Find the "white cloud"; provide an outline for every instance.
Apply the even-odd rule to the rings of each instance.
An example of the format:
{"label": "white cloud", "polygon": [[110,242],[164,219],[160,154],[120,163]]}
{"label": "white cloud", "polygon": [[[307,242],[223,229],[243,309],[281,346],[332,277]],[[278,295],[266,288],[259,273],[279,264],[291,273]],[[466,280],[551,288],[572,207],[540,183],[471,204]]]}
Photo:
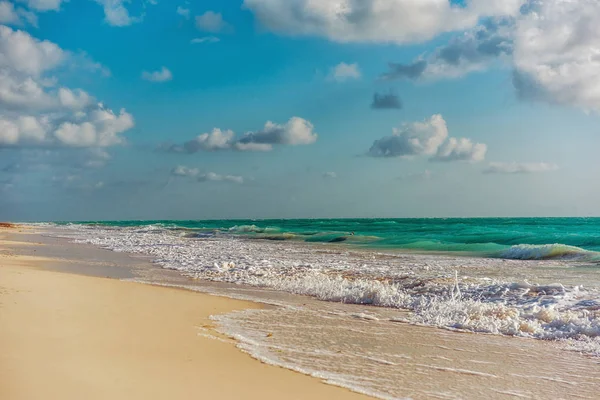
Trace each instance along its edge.
{"label": "white cloud", "polygon": [[141,77],[145,80],[153,82],[164,82],[172,80],[173,77],[171,71],[167,68],[163,66],[160,70],[151,72],[143,71]]}
{"label": "white cloud", "polygon": [[0,122],[3,128],[0,138],[0,146],[26,147],[32,146],[105,147],[123,143],[122,133],[133,127],[133,117],[124,110],[117,115],[99,103],[89,94],[83,90],[57,86],[57,79],[45,75],[58,68],[67,60],[76,57],[50,42],[37,40],[25,32],[13,30],[5,26],[0,26]]}
{"label": "white cloud", "polygon": [[243,151],[266,152],[271,151],[273,148],[272,144],[266,143],[257,143],[251,142],[245,143],[238,142],[234,143],[234,145],[235,150]]}
{"label": "white cloud", "polygon": [[382,79],[395,79],[399,78],[418,79],[456,78],[472,72],[486,70],[499,59],[513,68],[513,83],[520,99],[546,102],[554,104],[575,106],[587,110],[600,111],[600,5],[597,0],[529,0],[519,13],[505,13],[506,18],[493,19],[450,40],[448,44],[437,49],[431,54],[422,56],[408,64],[391,63],[388,73],[382,75]]}
{"label": "white cloud", "polygon": [[87,156],[85,160],[79,164],[83,167],[88,168],[101,168],[105,166],[111,158],[111,155],[102,148],[91,148],[86,152]]}
{"label": "white cloud", "polygon": [[30,77],[23,77],[16,74],[8,69],[0,70],[0,107],[12,110],[36,110],[51,109],[57,102],[53,96],[46,92],[41,83]]}
{"label": "white cloud", "polygon": [[361,78],[361,72],[357,63],[349,64],[342,62],[341,63],[332,68],[329,75],[330,79],[334,80],[338,82],[345,82],[351,80],[356,80]]}
{"label": "white cloud", "polygon": [[297,117],[292,117],[286,124],[282,125],[268,121],[262,131],[246,133],[238,142],[242,144],[250,144],[248,143],[271,145],[277,144],[288,145],[308,145],[316,142],[318,136],[314,131],[314,127],[310,121]]}
{"label": "white cloud", "polygon": [[476,25],[481,18],[486,17],[513,15],[517,14],[524,0],[473,0],[466,2],[465,6],[453,5],[447,0],[300,0],[244,0],[244,6],[253,12],[261,24],[271,31],[291,35],[312,35],[325,37],[331,40],[341,42],[360,42],[411,43],[428,41],[441,33],[466,30]]}
{"label": "white cloud", "polygon": [[198,175],[198,182],[227,182],[239,184],[243,184],[244,180],[242,176],[226,175],[222,175],[212,172],[207,172],[209,173]]}
{"label": "white cloud", "polygon": [[380,77],[385,80],[402,79],[423,79],[430,80],[444,78],[457,78],[472,72],[481,71],[486,69],[500,58],[503,58],[510,62],[510,56],[512,52],[512,32],[513,26],[511,21],[501,20],[490,20],[485,24],[463,33],[451,39],[447,45],[439,47],[429,55],[423,55],[411,63],[407,64],[390,63],[388,72]]}
{"label": "white cloud", "polygon": [[74,68],[88,69],[87,62],[93,62],[84,54],[73,54],[48,41],[41,41],[22,31],[14,30],[5,26],[0,26],[0,123],[2,130],[0,137],[0,146],[21,147],[57,146],[62,147],[105,147],[123,143],[122,133],[134,126],[133,117],[124,110],[117,115],[99,103],[89,94],[83,90],[60,86],[57,79],[49,74],[62,67],[67,60],[72,62]]}
{"label": "white cloud", "polygon": [[5,24],[17,24],[21,23],[20,18],[15,9],[13,4],[7,1],[0,1],[0,23]]}
{"label": "white cloud", "polygon": [[216,13],[212,11],[208,11],[203,14],[195,17],[196,26],[199,30],[211,33],[230,33],[233,31],[233,27],[224,20],[221,13]]}
{"label": "white cloud", "polygon": [[28,8],[37,11],[41,12],[48,11],[55,11],[59,10],[62,3],[68,0],[18,0],[21,2],[27,4]]}
{"label": "white cloud", "polygon": [[119,135],[135,126],[133,116],[122,109],[118,115],[113,112],[101,106],[84,116],[84,122],[65,122],[59,125],[54,132],[54,136],[60,144],[72,147],[107,147],[122,144],[125,140]]}
{"label": "white cloud", "polygon": [[195,168],[191,168],[183,166],[177,166],[171,171],[171,175],[175,176],[184,177],[194,177],[198,176],[200,172],[199,169]]}
{"label": "white cloud", "polygon": [[47,119],[43,118],[38,118],[30,116],[20,116],[14,119],[9,119],[4,117],[0,117],[0,147],[5,146],[13,146],[22,143],[35,145],[42,144],[46,141],[47,137],[46,138],[49,123]]}
{"label": "white cloud", "polygon": [[51,70],[56,67],[66,59],[67,53],[54,43],[45,40],[41,41],[32,37],[28,33],[10,28],[5,26],[0,26],[0,67],[8,68],[16,72],[31,75],[36,77],[45,71]]}
{"label": "white cloud", "polygon": [[227,182],[239,184],[245,183],[243,177],[234,175],[223,175],[212,172],[203,173],[197,168],[190,168],[182,165],[176,167],[171,170],[171,175],[176,177],[191,178],[195,178],[199,182]]}
{"label": "white cloud", "polygon": [[195,38],[190,41],[191,44],[212,43],[216,43],[221,41],[220,40],[218,37],[212,36],[206,36],[208,37]]}
{"label": "white cloud", "polygon": [[132,17],[127,9],[123,4],[128,0],[96,0],[104,9],[106,23],[112,26],[122,27],[131,25],[135,23],[141,22],[142,17]]}
{"label": "white cloud", "polygon": [[562,0],[546,0],[532,3],[525,14],[518,20],[515,35],[514,63],[515,67],[515,85],[520,95],[524,98],[577,106],[586,109],[600,110],[600,23],[600,2],[593,0],[566,1]]}
{"label": "white cloud", "polygon": [[421,122],[405,124],[400,128],[394,128],[393,135],[375,141],[368,154],[375,157],[395,157],[419,155],[433,155],[448,137],[448,130],[446,122],[441,115],[437,114]]}
{"label": "white cloud", "polygon": [[186,19],[190,19],[190,9],[179,6],[178,6],[176,10],[177,14],[185,18]]}
{"label": "white cloud", "polygon": [[387,136],[375,141],[367,154],[373,157],[381,157],[385,158],[430,155],[432,161],[463,161],[476,162],[484,160],[487,150],[487,146],[483,144],[474,144],[471,140],[464,138],[450,138],[446,122],[441,115],[437,114],[423,121],[405,124],[400,128],[394,129],[392,136]]}
{"label": "white cloud", "polygon": [[314,131],[314,126],[308,121],[299,117],[292,117],[286,124],[278,124],[268,121],[262,130],[254,132],[248,132],[238,138],[233,131],[216,128],[210,133],[204,133],[189,141],[183,144],[183,146],[177,145],[166,146],[165,150],[172,152],[184,152],[192,154],[201,151],[236,150],[239,151],[271,151],[275,145],[288,145],[292,146],[313,144],[318,139],[318,135]]}
{"label": "white cloud", "polygon": [[94,100],[89,94],[84,91],[80,89],[73,90],[66,88],[60,88],[58,91],[58,98],[61,105],[67,108],[74,110],[82,110],[93,104]]}
{"label": "white cloud", "polygon": [[445,143],[440,146],[436,154],[432,159],[435,161],[456,161],[479,162],[484,160],[487,152],[487,145],[479,143],[473,143],[470,139],[464,138],[457,139],[455,138],[449,138]]}
{"label": "white cloud", "polygon": [[483,171],[488,174],[523,174],[547,172],[559,170],[559,168],[556,164],[544,163],[545,162],[536,163],[498,162],[491,162],[488,167],[488,168]]}
{"label": "white cloud", "polygon": [[228,150],[233,147],[235,139],[235,133],[230,130],[222,130],[215,127],[211,133],[204,133],[198,136],[194,139],[185,143],[184,146],[185,151],[189,153],[195,153],[201,150],[207,151]]}

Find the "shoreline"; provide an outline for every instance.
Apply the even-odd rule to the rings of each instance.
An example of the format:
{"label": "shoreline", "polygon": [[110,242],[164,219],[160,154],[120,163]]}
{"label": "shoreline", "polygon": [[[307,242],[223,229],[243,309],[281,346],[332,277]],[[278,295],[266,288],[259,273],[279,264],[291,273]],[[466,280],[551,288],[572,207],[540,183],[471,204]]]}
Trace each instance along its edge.
{"label": "shoreline", "polygon": [[[398,319],[398,310],[394,309],[325,301],[278,291],[262,292],[259,298],[254,288],[192,279],[178,271],[165,269],[150,263],[151,257],[114,251],[91,244],[70,243],[68,238],[39,235],[14,235],[14,241],[25,240],[35,244],[20,247],[20,251],[30,257],[37,255],[51,256],[55,259],[43,261],[46,268],[75,276],[86,275],[124,279],[128,284],[146,286],[158,290],[145,304],[151,303],[163,308],[162,301],[172,296],[163,294],[165,289],[210,298],[205,301],[225,301],[230,307],[223,313],[212,312],[204,315],[203,323],[195,324],[200,339],[231,346],[235,353],[248,358],[252,365],[264,365],[308,378],[318,386],[348,388],[325,397],[305,392],[303,384],[297,391],[300,398],[345,398],[357,391],[388,399],[470,398],[503,399],[518,397],[538,399],[559,394],[564,397],[594,398],[594,388],[600,381],[600,373],[597,369],[598,360],[561,349],[555,344],[533,339],[452,331],[408,323],[406,318]],[[233,377],[224,384],[229,385],[236,381],[238,372],[226,370]],[[262,398],[293,398],[287,393],[272,397],[257,393]],[[207,393],[207,398],[231,398],[224,395]],[[249,307],[232,307],[238,298]],[[133,280],[122,276],[124,271],[136,276]],[[248,399],[247,392],[250,385],[240,397]],[[164,283],[174,283],[172,287],[166,289]],[[146,353],[140,357],[149,361]]]}
{"label": "shoreline", "polygon": [[[209,317],[241,310],[261,308],[260,304],[176,289],[50,270],[44,266],[57,261],[48,258],[19,255],[19,240],[11,240],[11,230],[2,228],[0,235],[0,397],[14,400],[52,398],[70,399],[89,398],[105,399],[222,398],[300,399],[304,398],[327,399],[365,399],[370,398],[340,387],[328,385],[316,378],[262,363],[236,347],[236,342],[217,333]],[[21,246],[41,246],[33,242]]]}

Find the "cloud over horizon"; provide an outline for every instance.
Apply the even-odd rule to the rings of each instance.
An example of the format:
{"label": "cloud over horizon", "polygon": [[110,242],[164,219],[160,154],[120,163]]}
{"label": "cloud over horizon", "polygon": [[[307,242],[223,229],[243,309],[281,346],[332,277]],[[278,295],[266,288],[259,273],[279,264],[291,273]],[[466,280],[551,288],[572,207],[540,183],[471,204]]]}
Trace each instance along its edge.
{"label": "cloud over horizon", "polygon": [[89,94],[81,89],[72,89],[58,85],[57,79],[50,74],[59,68],[69,59],[73,59],[73,55],[52,42],[39,40],[24,31],[14,30],[5,26],[0,26],[0,147],[45,147],[49,146],[82,147],[106,147],[121,144],[125,141],[121,135],[134,126],[134,117],[123,109],[116,113],[99,103]]}
{"label": "cloud over horizon", "polygon": [[330,69],[329,79],[340,83],[345,82],[352,80],[357,80],[361,78],[362,74],[359,67],[357,63],[348,64],[344,62],[342,62]]}
{"label": "cloud over horizon", "polygon": [[172,72],[164,66],[159,70],[150,72],[148,71],[143,71],[141,77],[145,80],[158,83],[170,81],[174,78],[173,77]]}
{"label": "cloud over horizon", "polygon": [[171,175],[175,177],[191,178],[201,183],[206,182],[226,182],[238,184],[243,184],[245,179],[241,176],[233,175],[224,175],[212,172],[203,173],[197,168],[191,168],[183,166],[177,166],[171,170]]}
{"label": "cloud over horizon", "polygon": [[463,138],[450,138],[446,122],[441,115],[437,114],[423,121],[404,124],[399,128],[394,128],[392,136],[384,137],[375,141],[367,154],[372,157],[388,158],[418,156],[429,155],[431,161],[456,161],[479,162],[483,160],[487,151],[487,145],[473,142],[469,139]]}
{"label": "cloud over horizon", "polygon": [[286,145],[293,146],[314,144],[317,140],[318,134],[314,132],[314,126],[308,121],[302,118],[296,117],[292,117],[286,124],[278,124],[268,121],[262,130],[248,132],[238,138],[232,130],[222,130],[218,128],[214,128],[210,133],[204,133],[189,141],[181,145],[172,145],[162,149],[169,152],[193,154],[202,151],[223,151],[227,150],[240,151],[271,151],[277,145]]}
{"label": "cloud over horizon", "polygon": [[203,14],[195,17],[196,26],[198,30],[206,32],[215,34],[222,33],[232,33],[234,30],[233,26],[226,22],[223,18],[222,14],[211,11],[207,11]]}
{"label": "cloud over horizon", "polygon": [[560,168],[555,164],[547,163],[543,162],[535,163],[499,162],[490,162],[489,166],[483,171],[486,174],[526,174],[548,172],[555,171]]}

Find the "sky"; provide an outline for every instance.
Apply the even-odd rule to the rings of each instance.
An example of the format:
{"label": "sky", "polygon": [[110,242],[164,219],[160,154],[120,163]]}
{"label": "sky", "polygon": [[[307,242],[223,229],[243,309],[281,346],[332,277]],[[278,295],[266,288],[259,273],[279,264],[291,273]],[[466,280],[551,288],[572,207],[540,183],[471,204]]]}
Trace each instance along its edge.
{"label": "sky", "polygon": [[0,0],[0,220],[33,221],[157,219],[541,216],[599,216],[600,134],[600,2],[594,0],[241,0]]}

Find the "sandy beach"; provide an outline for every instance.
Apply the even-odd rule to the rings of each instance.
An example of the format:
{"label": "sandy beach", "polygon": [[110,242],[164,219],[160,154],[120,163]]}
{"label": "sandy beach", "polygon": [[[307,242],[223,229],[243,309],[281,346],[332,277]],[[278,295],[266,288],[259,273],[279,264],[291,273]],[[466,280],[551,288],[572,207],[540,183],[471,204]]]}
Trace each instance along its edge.
{"label": "sandy beach", "polygon": [[9,228],[0,230],[0,398],[9,400],[64,399],[249,399],[358,399],[366,397],[295,372],[261,363],[238,350],[232,340],[222,337],[219,341],[201,334],[211,327],[209,316],[260,306],[256,304],[174,289],[162,288],[104,278],[83,276],[52,271],[43,268],[53,260],[19,255],[20,242],[11,240]]}
{"label": "sandy beach", "polygon": [[[0,228],[0,399],[199,399],[332,399],[369,398],[345,388],[356,389],[385,399],[451,399],[572,398],[595,399],[600,376],[597,358],[564,350],[564,343],[453,331],[389,320],[408,313],[397,309],[330,302],[276,292],[257,292],[245,286],[216,286],[211,282],[193,279],[150,263],[148,259],[59,238],[43,228]],[[234,297],[243,291],[258,303],[199,293],[205,291]],[[322,378],[342,387],[325,384]],[[211,244],[203,241],[204,251]]]}

